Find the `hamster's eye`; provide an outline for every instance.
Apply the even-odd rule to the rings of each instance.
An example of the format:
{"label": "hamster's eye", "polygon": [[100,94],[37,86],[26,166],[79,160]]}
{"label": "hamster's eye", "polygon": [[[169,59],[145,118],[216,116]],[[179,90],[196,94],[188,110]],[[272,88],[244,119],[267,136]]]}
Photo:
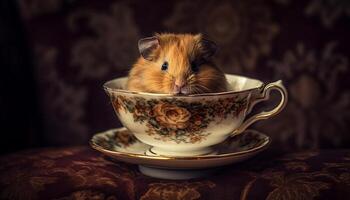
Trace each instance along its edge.
{"label": "hamster's eye", "polygon": [[166,71],[168,68],[168,63],[166,60],[162,65],[161,69],[162,71]]}
{"label": "hamster's eye", "polygon": [[191,61],[191,70],[194,72],[198,72],[199,71],[199,67],[197,63],[193,61],[192,63]]}

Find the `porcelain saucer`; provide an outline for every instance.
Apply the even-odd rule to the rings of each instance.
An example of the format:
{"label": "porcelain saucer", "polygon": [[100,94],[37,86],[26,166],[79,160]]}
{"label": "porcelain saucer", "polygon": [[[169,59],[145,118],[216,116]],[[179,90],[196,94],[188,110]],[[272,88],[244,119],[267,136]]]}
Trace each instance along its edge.
{"label": "porcelain saucer", "polygon": [[139,165],[140,171],[146,175],[159,178],[172,179],[186,179],[195,178],[209,174],[214,171],[213,168],[239,162],[245,160],[254,156],[268,147],[270,140],[268,136],[255,130],[246,130],[243,134],[233,137],[228,138],[226,141],[215,146],[216,154],[187,157],[175,157],[163,156],[152,154],[152,147],[139,141],[126,128],[118,128],[95,134],[90,141],[91,146],[98,151],[114,159],[125,162]]}

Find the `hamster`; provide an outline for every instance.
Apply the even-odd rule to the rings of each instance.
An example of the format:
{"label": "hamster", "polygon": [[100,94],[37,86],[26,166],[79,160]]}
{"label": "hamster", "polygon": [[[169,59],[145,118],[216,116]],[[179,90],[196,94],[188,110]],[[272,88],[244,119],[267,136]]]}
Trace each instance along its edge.
{"label": "hamster", "polygon": [[156,34],[152,37],[140,39],[138,43],[138,47],[141,55],[130,71],[127,83],[127,89],[132,91],[181,95],[220,92],[227,91],[227,81],[224,74],[212,61],[212,57],[217,50],[217,45],[213,42],[205,38],[200,34]]}

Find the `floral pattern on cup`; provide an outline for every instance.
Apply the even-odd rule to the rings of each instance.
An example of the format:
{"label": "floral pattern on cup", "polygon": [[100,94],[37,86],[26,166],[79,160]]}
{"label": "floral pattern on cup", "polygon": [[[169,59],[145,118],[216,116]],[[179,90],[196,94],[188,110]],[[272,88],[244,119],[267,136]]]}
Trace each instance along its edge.
{"label": "floral pattern on cup", "polygon": [[114,95],[112,99],[114,109],[119,114],[122,110],[126,113],[132,113],[134,122],[138,122],[147,126],[146,133],[151,136],[154,136],[154,139],[165,141],[173,141],[177,143],[198,143],[205,139],[210,133],[204,131],[208,126],[210,122],[214,121],[214,117],[224,121],[229,115],[236,117],[247,107],[247,97],[232,97],[215,100],[207,100],[203,99],[199,102],[188,102],[175,99],[152,99],[148,100],[140,97],[128,97],[121,95]]}

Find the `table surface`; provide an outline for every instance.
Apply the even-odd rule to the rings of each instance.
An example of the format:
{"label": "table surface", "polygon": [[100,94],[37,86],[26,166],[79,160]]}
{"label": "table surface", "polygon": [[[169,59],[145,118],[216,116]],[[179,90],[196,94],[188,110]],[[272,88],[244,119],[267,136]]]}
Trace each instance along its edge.
{"label": "table surface", "polygon": [[28,150],[0,157],[0,199],[243,199],[343,199],[350,196],[350,150],[308,151],[278,156],[274,156],[268,151],[261,154],[254,158],[242,163],[231,165],[221,169],[215,174],[209,177],[199,179],[180,181],[163,180],[145,176],[139,172],[137,166],[111,160],[88,147],[71,147],[67,148],[52,148]]}

